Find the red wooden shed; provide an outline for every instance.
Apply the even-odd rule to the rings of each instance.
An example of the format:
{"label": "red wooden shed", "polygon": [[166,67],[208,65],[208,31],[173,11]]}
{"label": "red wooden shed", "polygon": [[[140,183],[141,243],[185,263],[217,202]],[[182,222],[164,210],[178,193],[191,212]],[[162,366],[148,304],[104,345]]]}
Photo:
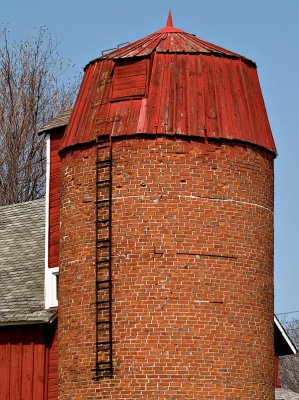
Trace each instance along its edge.
{"label": "red wooden shed", "polygon": [[31,400],[57,400],[57,329],[56,310],[46,310],[44,295],[45,267],[45,199],[0,207],[0,305],[0,400],[14,400],[18,399]]}

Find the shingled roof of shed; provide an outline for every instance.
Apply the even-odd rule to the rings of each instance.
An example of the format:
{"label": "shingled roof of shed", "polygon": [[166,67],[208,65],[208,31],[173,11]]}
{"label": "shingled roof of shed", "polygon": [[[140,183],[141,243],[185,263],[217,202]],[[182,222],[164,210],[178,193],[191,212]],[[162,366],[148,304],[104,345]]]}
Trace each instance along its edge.
{"label": "shingled roof of shed", "polygon": [[276,390],[275,388],[275,400],[299,400],[299,394],[289,390],[281,388],[277,388]]}
{"label": "shingled roof of shed", "polygon": [[67,109],[69,110],[64,110],[59,113],[38,131],[39,134],[45,133],[53,130],[67,125],[71,114],[72,113],[72,109]]}
{"label": "shingled roof of shed", "polygon": [[0,235],[1,239],[0,244],[0,324],[39,323],[48,322],[55,311],[49,311],[44,309],[44,279],[45,257],[45,199],[40,200],[0,207]]}

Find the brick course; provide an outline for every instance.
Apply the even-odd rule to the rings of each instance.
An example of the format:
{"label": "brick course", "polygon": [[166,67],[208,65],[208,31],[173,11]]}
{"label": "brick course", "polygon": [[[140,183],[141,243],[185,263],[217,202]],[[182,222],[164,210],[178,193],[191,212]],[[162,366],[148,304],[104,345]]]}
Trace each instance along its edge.
{"label": "brick course", "polygon": [[85,147],[65,153],[61,162],[61,203],[59,337],[59,399],[148,400],[243,399],[274,400],[273,366],[274,362],[273,327],[273,154],[261,148],[239,142],[188,140],[173,138],[140,136],[132,138],[118,139],[113,142],[113,215],[112,226],[113,248],[113,327],[114,377],[95,382],[92,378],[95,359],[95,159],[95,146]]}

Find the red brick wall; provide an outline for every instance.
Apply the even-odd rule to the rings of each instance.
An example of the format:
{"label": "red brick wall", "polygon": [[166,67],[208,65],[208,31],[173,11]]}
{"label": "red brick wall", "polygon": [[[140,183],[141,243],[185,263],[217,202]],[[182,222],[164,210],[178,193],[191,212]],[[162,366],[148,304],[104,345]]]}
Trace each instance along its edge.
{"label": "red brick wall", "polygon": [[60,309],[59,338],[59,374],[60,400],[73,399],[195,400],[202,399],[274,399],[273,289],[273,161],[270,153],[250,145],[221,141],[208,145],[198,141],[173,140],[161,137],[154,140],[146,138],[119,140],[113,144],[113,288],[114,378],[93,382],[95,327],[94,291],[95,285],[94,263],[95,251],[95,149],[91,147],[66,154],[62,160]]}

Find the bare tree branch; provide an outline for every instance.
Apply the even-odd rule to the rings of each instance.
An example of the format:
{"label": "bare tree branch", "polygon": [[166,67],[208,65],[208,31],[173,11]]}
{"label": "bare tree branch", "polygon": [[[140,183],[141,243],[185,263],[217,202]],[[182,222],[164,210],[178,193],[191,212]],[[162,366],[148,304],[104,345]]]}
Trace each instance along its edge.
{"label": "bare tree branch", "polygon": [[8,33],[5,29],[0,32],[0,205],[22,202],[42,197],[45,192],[45,149],[44,138],[37,134],[38,130],[59,112],[72,106],[78,87],[79,80],[75,79],[75,84],[63,83],[61,75],[69,65],[65,63],[57,53],[57,45],[48,31],[41,27],[36,36],[32,39],[18,42],[10,41]]}
{"label": "bare tree branch", "polygon": [[[299,392],[299,354],[297,353],[296,355],[292,355],[288,356],[280,357],[279,374],[279,381],[282,386],[287,389],[293,390],[295,392]],[[285,321],[284,325],[289,336],[298,349],[299,345],[299,320],[292,320],[290,321]]]}

